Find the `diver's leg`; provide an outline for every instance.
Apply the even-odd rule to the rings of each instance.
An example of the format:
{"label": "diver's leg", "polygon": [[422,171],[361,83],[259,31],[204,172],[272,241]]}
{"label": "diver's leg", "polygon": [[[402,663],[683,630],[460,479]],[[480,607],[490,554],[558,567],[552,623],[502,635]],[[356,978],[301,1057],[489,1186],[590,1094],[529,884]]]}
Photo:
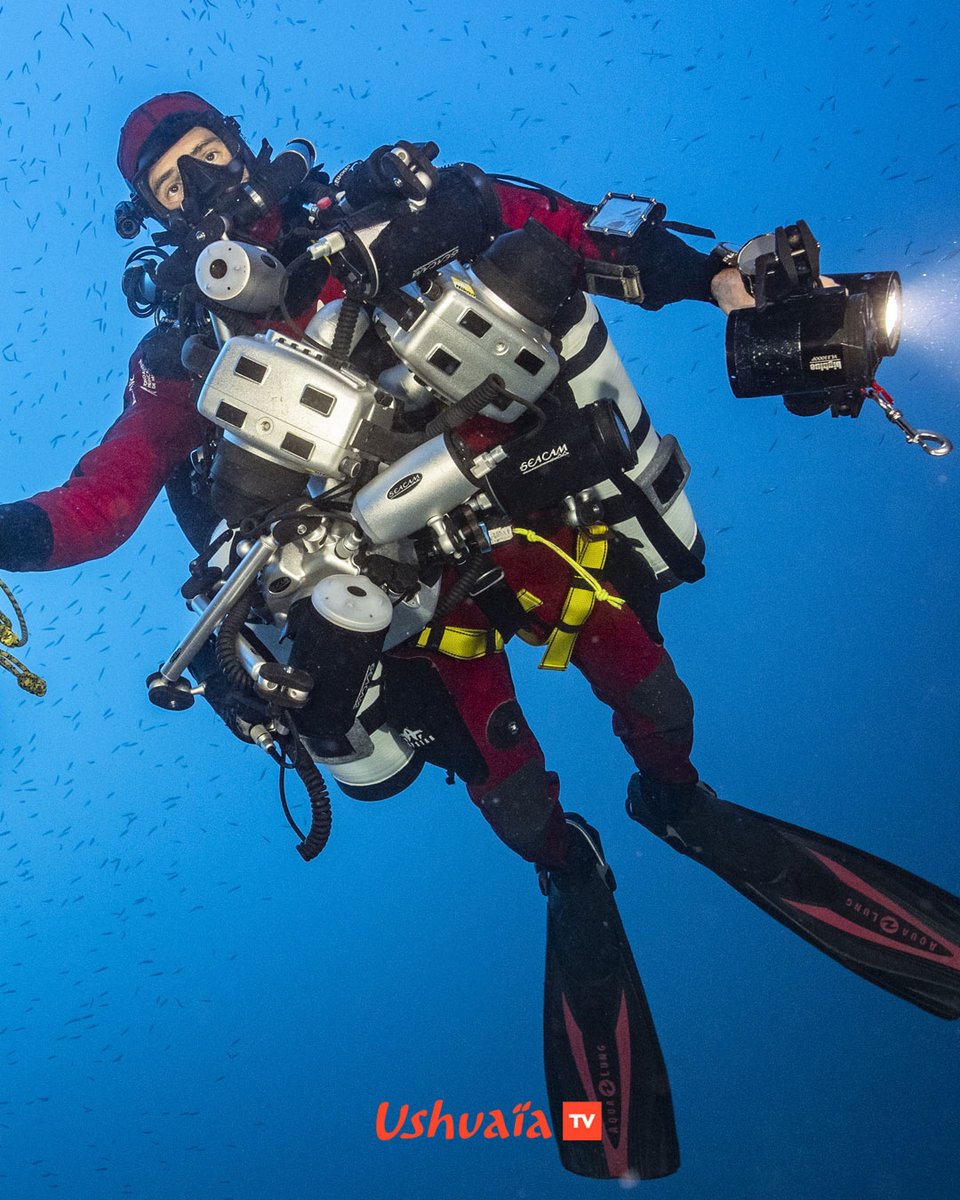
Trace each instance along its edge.
{"label": "diver's leg", "polygon": [[613,710],[613,728],[643,776],[667,785],[688,788],[697,783],[698,774],[691,761],[694,708],[690,693],[677,674],[669,654],[653,638],[629,605],[619,609],[599,602],[579,634],[571,659],[589,682],[596,696]]}
{"label": "diver's leg", "polygon": [[426,759],[455,772],[466,784],[468,793],[499,838],[516,853],[529,861],[551,866],[564,862],[568,838],[559,796],[559,778],[546,769],[543,753],[517,701],[509,666],[503,652],[464,661],[431,650],[403,648],[386,655],[387,693],[397,695],[398,687],[391,677],[404,679],[400,694],[405,717],[392,717],[399,730],[411,719],[410,704],[415,704],[415,729],[404,732],[421,743],[420,749]]}
{"label": "diver's leg", "polygon": [[386,694],[392,720],[429,760],[454,771],[466,782],[470,795],[501,840],[522,857],[537,863],[548,912],[544,1023],[545,1072],[554,1121],[561,1122],[563,1101],[603,1099],[600,1143],[558,1143],[565,1167],[579,1174],[607,1178],[628,1174],[650,1179],[675,1171],[678,1161],[669,1086],[650,1012],[613,896],[614,882],[595,831],[579,817],[565,816],[559,803],[559,778],[546,770],[542,752],[518,705],[508,664],[503,653],[463,661],[429,650],[404,648],[386,655]]}

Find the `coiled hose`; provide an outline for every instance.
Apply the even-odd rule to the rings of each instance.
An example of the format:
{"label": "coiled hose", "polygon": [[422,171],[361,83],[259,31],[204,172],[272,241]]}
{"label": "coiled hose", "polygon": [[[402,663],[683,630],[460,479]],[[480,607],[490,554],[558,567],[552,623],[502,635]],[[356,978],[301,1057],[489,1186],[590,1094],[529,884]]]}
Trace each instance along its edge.
{"label": "coiled hose", "polygon": [[231,685],[245,692],[253,692],[253,683],[241,660],[237,642],[250,611],[254,596],[254,588],[252,585],[239,599],[222,621],[216,641],[216,656],[218,664]]}
{"label": "coiled hose", "polygon": [[[306,862],[316,858],[326,846],[332,828],[332,814],[329,794],[324,779],[306,749],[292,719],[292,714],[286,713],[285,719],[290,726],[294,739],[293,755],[288,765],[278,758],[281,766],[281,799],[288,820],[301,839],[296,850]],[[216,643],[216,656],[219,665],[230,684],[249,693],[254,690],[253,683],[242,663],[237,642],[250,611],[257,586],[252,584],[228,613],[221,624]],[[305,786],[311,809],[311,826],[305,837],[293,820],[287,805],[283,787],[283,773],[287,765],[292,766]]]}
{"label": "coiled hose", "polygon": [[293,766],[306,789],[310,803],[312,818],[309,831],[296,848],[304,861],[310,861],[318,856],[324,849],[330,836],[332,821],[332,812],[329,794],[324,780],[316,765],[306,752],[301,743]]}
{"label": "coiled hose", "polygon": [[335,329],[330,352],[337,361],[346,361],[351,351],[353,338],[362,307],[360,301],[355,298],[347,297],[342,302]]}
{"label": "coiled hose", "polygon": [[478,413],[489,404],[500,398],[504,393],[503,379],[495,375],[490,375],[457,402],[441,412],[427,424],[425,431],[428,438],[453,430]]}
{"label": "coiled hose", "polygon": [[486,566],[483,556],[475,553],[467,562],[461,571],[458,579],[438,604],[433,619],[435,621],[446,616],[468,597],[474,585],[482,574]]}

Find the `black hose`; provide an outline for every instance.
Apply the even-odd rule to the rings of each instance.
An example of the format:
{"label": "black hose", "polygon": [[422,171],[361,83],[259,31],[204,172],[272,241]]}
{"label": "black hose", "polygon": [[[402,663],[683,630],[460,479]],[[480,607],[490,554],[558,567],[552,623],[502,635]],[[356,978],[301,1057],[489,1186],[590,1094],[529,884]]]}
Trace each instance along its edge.
{"label": "black hose", "polygon": [[218,664],[231,685],[245,692],[253,692],[253,683],[241,660],[237,642],[250,611],[253,602],[254,588],[250,587],[229,611],[221,624],[216,642],[216,655]]}
{"label": "black hose", "polygon": [[482,555],[476,554],[468,560],[463,568],[458,579],[438,604],[433,619],[435,621],[441,619],[454,610],[460,603],[466,599],[485,568],[486,564]]}
{"label": "black hose", "polygon": [[301,743],[294,766],[296,771],[306,788],[311,807],[312,819],[311,826],[305,838],[296,847],[304,861],[310,861],[318,856],[324,848],[330,836],[332,821],[330,798],[323,777]]}
{"label": "black hose", "polygon": [[361,309],[361,303],[357,298],[347,297],[342,302],[337,321],[330,351],[335,360],[339,362],[344,362],[348,359],[352,346],[353,339]]}
{"label": "black hose", "polygon": [[502,397],[505,393],[502,379],[495,375],[491,375],[454,404],[442,411],[427,424],[425,431],[428,438],[454,429],[478,413],[486,406]]}
{"label": "black hose", "polygon": [[540,432],[546,423],[546,417],[540,405],[540,401],[552,394],[545,393],[536,401],[531,401],[516,395],[511,396],[512,400],[522,405],[534,419],[534,427],[520,436],[525,437],[530,437]]}

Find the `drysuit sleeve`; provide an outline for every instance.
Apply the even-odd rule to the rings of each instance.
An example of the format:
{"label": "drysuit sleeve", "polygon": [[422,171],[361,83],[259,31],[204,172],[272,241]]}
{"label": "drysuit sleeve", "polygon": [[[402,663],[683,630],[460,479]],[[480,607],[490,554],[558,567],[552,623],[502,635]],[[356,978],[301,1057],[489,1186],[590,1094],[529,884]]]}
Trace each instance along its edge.
{"label": "drysuit sleeve", "polygon": [[193,382],[188,376],[169,378],[158,376],[145,365],[142,342],[130,360],[130,374],[125,392],[123,412],[96,447],[84,454],[66,482],[61,486],[15,503],[0,506],[0,569],[19,571],[51,570],[78,564],[110,554],[134,532],[172,471],[202,439],[205,422],[194,407]]}
{"label": "drysuit sleeve", "polygon": [[637,267],[644,294],[640,306],[649,310],[657,310],[668,304],[687,299],[712,302],[710,282],[724,264],[716,256],[702,253],[659,224],[644,225],[632,239],[593,238],[582,228],[593,210],[590,206],[559,195],[497,182],[496,189],[504,224],[509,228],[519,228],[531,217],[543,224],[584,258]]}

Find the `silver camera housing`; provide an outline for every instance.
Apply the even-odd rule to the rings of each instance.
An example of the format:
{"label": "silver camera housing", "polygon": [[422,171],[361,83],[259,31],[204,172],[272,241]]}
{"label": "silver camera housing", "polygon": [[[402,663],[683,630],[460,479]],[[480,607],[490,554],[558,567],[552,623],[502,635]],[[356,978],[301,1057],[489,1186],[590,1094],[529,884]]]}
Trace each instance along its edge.
{"label": "silver camera housing", "polygon": [[364,422],[387,429],[391,426],[393,400],[362,374],[342,364],[329,365],[321,351],[271,330],[261,335],[231,337],[222,348],[200,392],[198,407],[201,414],[226,431],[225,436],[236,444],[309,475],[338,480],[352,478],[360,462],[359,437]]}
{"label": "silver camera housing", "polygon": [[439,435],[417,447],[383,470],[356,493],[350,515],[365,536],[375,545],[395,542],[409,536],[468,500],[480,488],[479,480],[463,454],[459,453],[449,435]]}
{"label": "silver camera housing", "polygon": [[198,257],[195,268],[195,280],[202,293],[208,298],[226,306],[243,312],[260,314],[269,312],[280,304],[286,274],[281,263],[271,254],[261,247],[221,238],[207,245]]}
{"label": "silver camera housing", "polygon": [[[414,375],[449,403],[458,401],[494,374],[502,380],[505,390],[530,404],[540,398],[559,373],[559,360],[547,331],[521,315],[481,281],[471,269],[455,261],[439,269],[424,292],[409,288],[414,316],[401,322],[380,308],[375,317],[389,339],[392,348]],[[491,404],[481,410],[484,416],[508,424],[522,416],[526,406],[515,401],[503,410]]]}

